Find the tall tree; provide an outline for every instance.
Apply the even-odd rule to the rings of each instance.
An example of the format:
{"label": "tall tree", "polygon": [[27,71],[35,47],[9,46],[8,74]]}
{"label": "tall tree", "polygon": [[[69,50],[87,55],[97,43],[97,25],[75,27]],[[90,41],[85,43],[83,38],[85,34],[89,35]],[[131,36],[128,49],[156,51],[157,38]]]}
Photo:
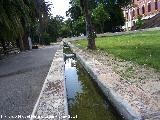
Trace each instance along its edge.
{"label": "tall tree", "polygon": [[4,51],[5,53],[8,45],[12,43],[13,44],[18,43],[19,45],[20,50],[25,50],[26,43],[25,45],[26,40],[30,34],[33,34],[32,30],[34,29],[36,32],[35,26],[37,25],[33,25],[39,23],[40,19],[40,18],[44,19],[48,12],[48,7],[45,2],[44,0],[0,0],[0,41]]}
{"label": "tall tree", "polygon": [[94,33],[92,24],[91,19],[91,11],[89,9],[89,0],[80,0],[80,5],[84,14],[86,22],[86,32],[88,43],[88,44],[87,48],[90,49],[96,49],[95,40],[95,33]]}

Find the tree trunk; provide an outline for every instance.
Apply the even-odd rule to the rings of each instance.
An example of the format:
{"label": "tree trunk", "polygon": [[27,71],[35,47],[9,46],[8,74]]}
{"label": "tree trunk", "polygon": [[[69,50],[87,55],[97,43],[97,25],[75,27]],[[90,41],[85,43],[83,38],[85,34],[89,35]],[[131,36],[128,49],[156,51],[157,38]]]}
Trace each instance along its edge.
{"label": "tree trunk", "polygon": [[25,50],[24,45],[24,43],[22,37],[19,38],[19,43],[20,51],[24,51]]}
{"label": "tree trunk", "polygon": [[96,37],[94,32],[93,29],[91,20],[91,16],[90,12],[88,8],[88,0],[80,0],[81,7],[85,15],[86,25],[86,33],[88,42],[88,46],[86,47],[89,49],[96,49],[95,41],[95,37]]}
{"label": "tree trunk", "polygon": [[103,28],[104,28],[103,23],[100,23],[100,24],[101,33],[104,33]]}
{"label": "tree trunk", "polygon": [[29,33],[27,32],[23,35],[22,39],[23,41],[23,45],[25,50],[29,50],[29,43],[28,39]]}
{"label": "tree trunk", "polygon": [[0,40],[1,42],[1,46],[2,44],[4,54],[7,54],[7,50],[4,39],[2,39]]}
{"label": "tree trunk", "polygon": [[20,46],[19,39],[16,39],[16,47],[19,48],[20,48]]}

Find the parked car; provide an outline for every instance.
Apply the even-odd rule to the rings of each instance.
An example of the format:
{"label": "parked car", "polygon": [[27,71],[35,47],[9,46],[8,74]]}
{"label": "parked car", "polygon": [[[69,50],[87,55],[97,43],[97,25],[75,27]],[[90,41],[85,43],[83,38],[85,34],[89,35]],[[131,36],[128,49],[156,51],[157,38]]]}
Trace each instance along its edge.
{"label": "parked car", "polygon": [[120,26],[116,26],[112,28],[112,32],[123,32],[125,30]]}

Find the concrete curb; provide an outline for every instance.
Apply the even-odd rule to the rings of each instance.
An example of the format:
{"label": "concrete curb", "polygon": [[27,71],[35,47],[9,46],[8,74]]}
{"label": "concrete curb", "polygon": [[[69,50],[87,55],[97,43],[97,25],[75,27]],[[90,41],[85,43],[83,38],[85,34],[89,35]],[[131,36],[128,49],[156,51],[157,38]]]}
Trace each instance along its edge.
{"label": "concrete curb", "polygon": [[142,120],[142,119],[136,112],[132,110],[131,106],[119,96],[118,95],[115,91],[114,91],[107,85],[102,83],[101,81],[102,81],[95,72],[91,70],[93,69],[88,65],[86,64],[84,59],[82,58],[77,54],[76,55],[78,59],[79,59],[81,63],[88,72],[98,84],[98,85],[101,89],[105,95],[109,100],[116,108],[119,112],[119,113],[123,115],[124,117],[125,118],[129,120]]}
{"label": "concrete curb", "polygon": [[41,92],[37,101],[34,107],[30,120],[51,120],[68,120],[68,108],[66,91],[64,75],[64,68],[63,49],[62,44],[61,42],[60,50],[57,51],[53,60],[49,71],[42,88]]}
{"label": "concrete curb", "polygon": [[67,44],[71,47],[72,51],[76,54],[76,56],[84,67],[93,78],[98,85],[101,89],[105,95],[113,105],[117,109],[120,114],[122,114],[125,119],[130,120],[143,120],[142,116],[137,112],[132,109],[131,105],[120,96],[108,85],[104,82],[103,81],[99,75],[100,74],[98,74],[93,70],[92,66],[90,66],[91,61],[87,61],[79,54],[78,53],[72,44],[68,43]]}

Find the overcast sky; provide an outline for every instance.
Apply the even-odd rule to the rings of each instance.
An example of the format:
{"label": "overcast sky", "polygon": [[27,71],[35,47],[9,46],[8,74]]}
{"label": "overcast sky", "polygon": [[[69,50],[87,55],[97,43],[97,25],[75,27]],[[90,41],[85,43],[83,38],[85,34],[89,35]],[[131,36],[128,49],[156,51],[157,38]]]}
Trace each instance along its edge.
{"label": "overcast sky", "polygon": [[52,12],[53,16],[60,15],[66,18],[66,13],[65,13],[69,8],[69,1],[71,0],[44,0],[47,1],[52,2],[54,8],[52,8],[51,14]]}

